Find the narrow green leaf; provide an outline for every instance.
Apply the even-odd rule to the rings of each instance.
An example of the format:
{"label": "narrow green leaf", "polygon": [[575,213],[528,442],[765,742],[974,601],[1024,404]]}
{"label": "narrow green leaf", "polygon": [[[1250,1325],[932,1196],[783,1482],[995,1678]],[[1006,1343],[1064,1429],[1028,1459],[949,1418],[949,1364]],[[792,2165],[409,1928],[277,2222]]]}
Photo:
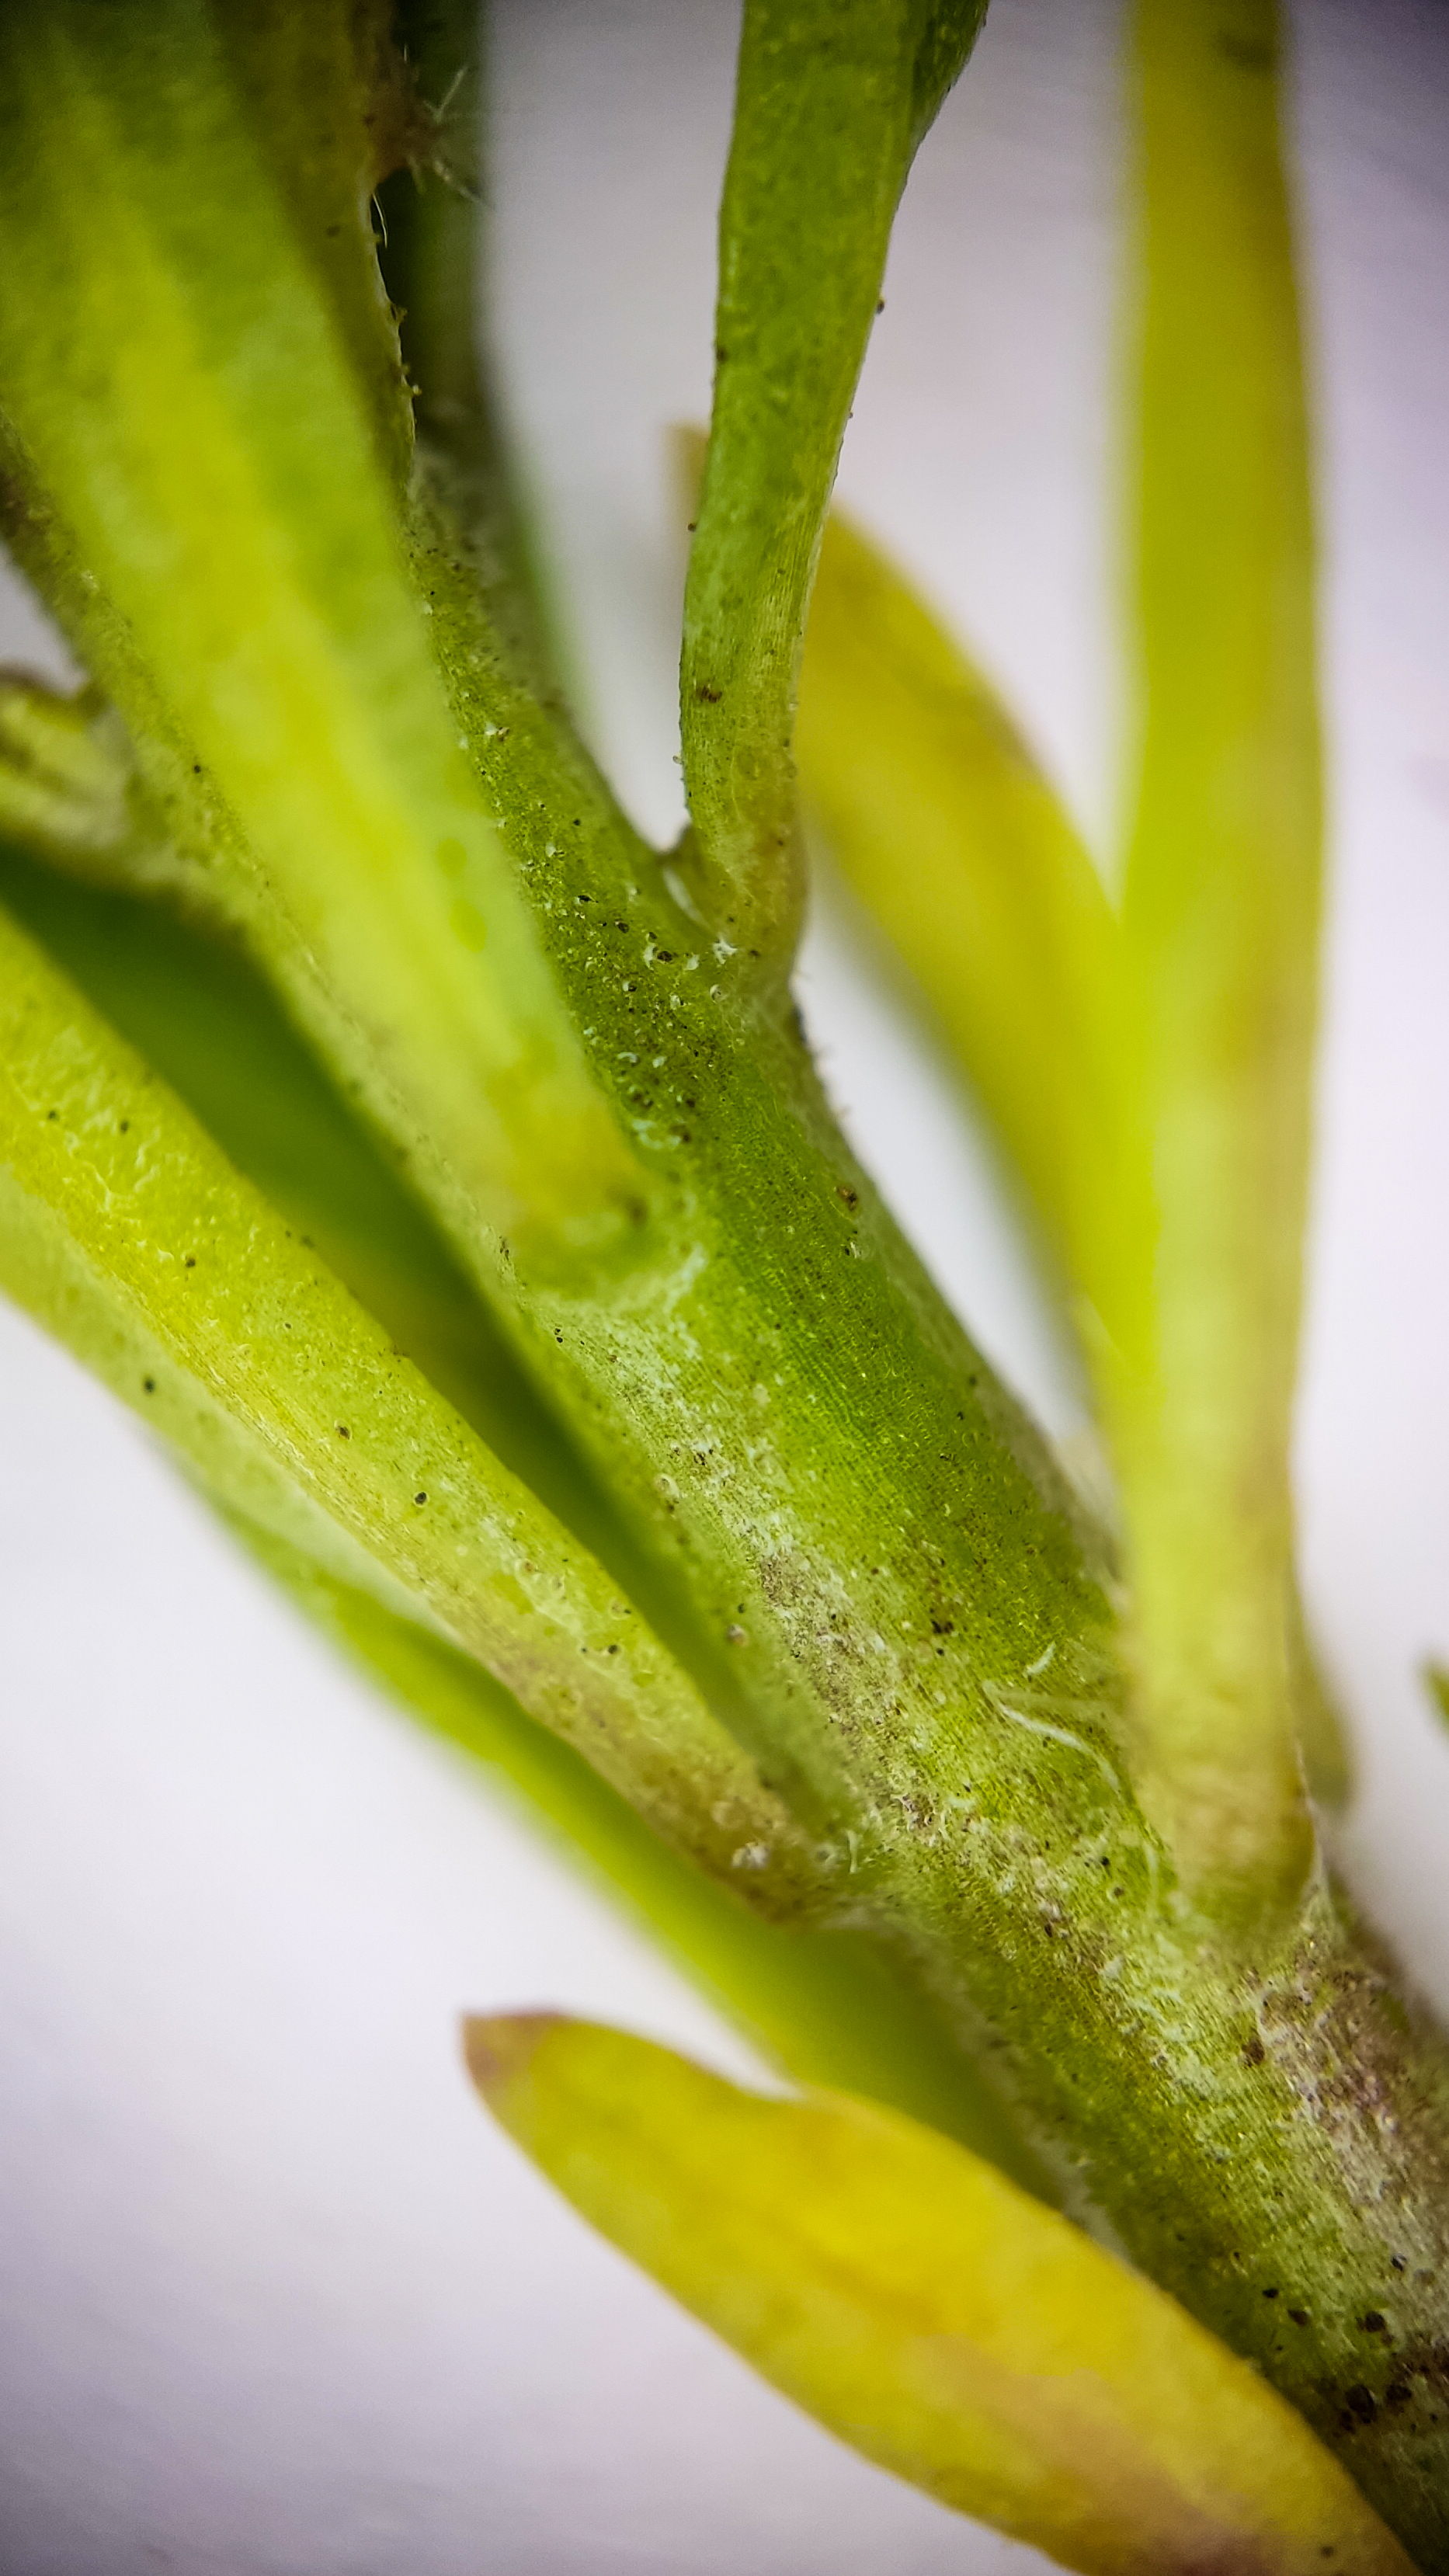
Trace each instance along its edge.
{"label": "narrow green leaf", "polygon": [[1118,929],[1090,857],[989,682],[953,642],[879,550],[834,514],[825,531],[802,664],[797,736],[802,794],[838,867],[913,977],[1020,1177],[1064,1279],[1076,1296],[1092,1297],[1114,1158],[1113,1024],[1118,1007]]}
{"label": "narrow green leaf", "polygon": [[669,1839],[713,1871],[747,1873],[751,1896],[788,1911],[816,1890],[819,1867],[782,1807],[608,1574],[498,1461],[225,1158],[177,1101],[15,925],[0,914],[0,1283],[177,1447],[213,1493],[338,1578],[441,1630],[513,1690],[532,1715],[571,1742]]}
{"label": "narrow green leaf", "polygon": [[695,841],[681,857],[705,915],[728,946],[788,968],[804,889],[790,748],[796,684],[816,552],[845,426],[880,293],[892,221],[917,143],[968,55],[985,11],[981,0],[745,0],[731,153],[722,204],[712,427],[686,593],[680,693],[684,775]]}
{"label": "narrow green leaf", "polygon": [[231,818],[224,849],[251,902],[251,935],[299,1012],[327,1035],[375,1116],[457,1177],[493,1226],[548,1259],[588,1258],[633,1235],[644,1195],[636,1161],[589,1073],[428,651],[426,609],[408,582],[401,521],[345,335],[207,18],[181,0],[59,0],[34,20],[0,19],[0,404],[9,427],[8,469],[82,653],[147,750],[170,736],[172,791]]}
{"label": "narrow green leaf", "polygon": [[619,1533],[607,1503],[536,1396],[493,1319],[393,1167],[352,1117],[239,947],[188,911],[136,898],[130,860],[122,887],[92,881],[101,869],[60,873],[0,847],[0,900],[105,1019],[163,1079],[296,1234],[303,1237],[437,1390],[593,1554],[606,1553],[628,1597],[637,1599],[641,1564],[618,1564]]}
{"label": "narrow green leaf", "polygon": [[1274,0],[1137,0],[1136,41],[1143,279],[1141,457],[1137,557],[1142,742],[1122,923],[1133,1006],[1125,1022],[1124,1094],[1137,1119],[1123,1159],[1150,1174],[1151,1234],[1119,1227],[1108,1412],[1132,1560],[1136,1722],[1143,1797],[1193,1882],[1292,1893],[1309,1862],[1288,1668],[1293,1538],[1288,1456],[1300,1305],[1320,902],[1320,788],[1314,640],[1314,554],[1302,367],[1276,76],[1281,30]]}
{"label": "narrow green leaf", "polygon": [[1171,2300],[967,2151],[897,2115],[836,2094],[775,2101],[745,2092],[664,2050],[592,2025],[535,2015],[471,2020],[464,2028],[469,2069],[494,2115],[579,2211],[797,2402],[853,2446],[935,2496],[1094,2576],[1198,2576],[1209,2567],[1268,2576],[1406,2576],[1412,2562],[1291,2407]]}
{"label": "narrow green leaf", "polygon": [[[1130,999],[1120,927],[1087,852],[992,686],[873,543],[832,513],[824,536],[802,667],[797,743],[803,797],[831,856],[925,1004],[1022,1183],[1071,1304],[1086,1356],[1109,1394],[1116,1386],[1113,1338],[1124,1241],[1150,1262],[1154,1223],[1146,1173],[1126,1152],[1122,1035]],[[1343,1727],[1318,1670],[1295,1583],[1286,1592],[1288,1672],[1305,1770],[1320,1804],[1343,1804],[1352,1767]]]}
{"label": "narrow green leaf", "polygon": [[[451,1258],[363,1133],[355,1127],[241,955],[158,909],[52,875],[0,850],[0,897],[197,1115],[230,1157],[382,1323],[391,1340],[609,1570],[659,1631],[658,1578],[626,1540]],[[836,2083],[894,2103],[969,2143],[1040,2194],[1051,2189],[971,2063],[901,1966],[870,1935],[775,1926],[666,1845],[571,1746],[536,1723],[478,1662],[212,1497],[225,1520],[316,1621],[427,1725],[467,1749],[526,1816],[593,1872],[754,2042],[801,2080]]]}

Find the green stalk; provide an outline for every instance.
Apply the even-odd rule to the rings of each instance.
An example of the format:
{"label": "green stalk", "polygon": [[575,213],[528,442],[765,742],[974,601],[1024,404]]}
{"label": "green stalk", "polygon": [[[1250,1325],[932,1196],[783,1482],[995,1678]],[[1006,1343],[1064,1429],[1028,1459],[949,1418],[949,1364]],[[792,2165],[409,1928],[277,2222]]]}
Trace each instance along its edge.
{"label": "green stalk", "polygon": [[[258,981],[235,952],[157,907],[54,876],[0,850],[0,896],[94,1005],[166,1081],[310,1251],[314,1248],[445,1398],[609,1570],[621,1594],[651,1615],[660,1605],[659,1586],[536,1398],[445,1248],[326,1085]],[[562,1736],[535,1722],[475,1658],[339,1575],[299,1548],[292,1523],[263,1528],[211,1463],[209,1492],[222,1515],[316,1621],[427,1725],[465,1748],[535,1827],[563,1844],[766,2054],[799,2080],[838,2084],[891,2103],[963,2140],[1038,2193],[1050,2186],[902,1963],[868,1933],[775,1924],[742,1899],[754,1880],[723,1884],[681,1858]],[[75,1304],[44,1315],[83,1357],[95,1357]],[[136,1400],[136,1382],[122,1373],[118,1390]]]}
{"label": "green stalk", "polygon": [[1280,33],[1275,0],[1138,0],[1137,43],[1145,293],[1137,584],[1143,709],[1139,785],[1121,916],[1133,1007],[1124,1067],[1130,1142],[1149,1167],[1154,1226],[1147,1242],[1120,1232],[1121,1261],[1101,1300],[1112,1339],[1102,1377],[1131,1557],[1134,1760],[1144,1799],[1194,1886],[1233,1909],[1290,1901],[1313,1861],[1296,1740],[1289,1635],[1293,1582],[1289,1456],[1308,1161],[1320,894],[1320,789],[1314,641],[1314,554],[1301,356],[1274,73]]}
{"label": "green stalk", "polygon": [[233,1515],[230,1524],[327,1634],[429,1728],[479,1762],[503,1797],[592,1877],[764,2054],[798,2082],[837,2085],[903,2111],[984,2157],[1037,2199],[1051,2198],[1050,2185],[915,1984],[868,1933],[773,1922],[673,1851],[562,1738],[531,1723],[478,1663]]}
{"label": "green stalk", "polygon": [[831,845],[918,978],[1025,1183],[1074,1305],[1108,1431],[1125,1529],[1133,1765],[1141,1794],[1197,1900],[1245,1924],[1292,1904],[1314,1862],[1299,1759],[1307,1735],[1319,1779],[1341,1770],[1299,1631],[1288,1464],[1308,1146],[1319,897],[1318,753],[1312,624],[1313,550],[1291,243],[1277,130],[1274,15],[1266,0],[1145,0],[1138,16],[1144,311],[1139,560],[1142,768],[1121,918],[1115,921],[1087,856],[988,689],[864,542],[841,529],[828,537],[802,692],[802,762]]}
{"label": "green stalk", "polygon": [[[646,1208],[623,1256],[606,1228],[499,1238],[496,1188],[460,1109],[462,1072],[411,1016],[441,929],[425,876],[403,866],[317,965],[276,891],[326,879],[324,915],[347,910],[347,836],[294,848],[270,767],[295,747],[253,733],[259,703],[227,696],[230,604],[210,584],[270,572],[280,526],[269,450],[233,481],[224,541],[188,563],[198,596],[183,616],[146,575],[167,554],[170,501],[141,454],[142,413],[124,422],[119,472],[93,409],[95,388],[128,382],[131,309],[119,291],[138,226],[87,228],[137,189],[154,306],[208,309],[204,346],[166,342],[147,387],[246,457],[245,432],[291,456],[296,426],[243,401],[237,320],[266,344],[273,218],[239,221],[260,166],[229,160],[227,225],[214,223],[185,117],[166,123],[167,159],[119,153],[108,108],[89,122],[99,164],[55,217],[3,165],[0,402],[26,419],[30,557],[138,739],[179,749],[200,706],[210,775],[248,790],[234,863],[252,890],[251,944],[335,1075],[410,1159],[410,1176],[694,1622],[696,1671],[787,1792],[802,1828],[845,1853],[832,1900],[900,1949],[1025,2122],[1072,2202],[1271,2377],[1340,2450],[1425,2566],[1447,2565],[1445,2410],[1437,2394],[1449,2229],[1445,2066],[1319,1886],[1252,1964],[1177,1913],[1171,1864],[1129,1785],[1098,1545],[1074,1514],[1044,1448],[952,1321],[832,1128],[805,1054],[778,1012],[725,969],[563,730],[516,673],[471,572],[469,538],[436,493],[415,494],[404,676],[422,623],[483,814],[497,815],[551,995]],[[309,599],[309,637],[359,723],[379,707],[373,594],[339,553]],[[132,76],[104,41],[128,14],[62,0],[43,24],[49,66],[75,74],[59,29],[84,36],[82,100]],[[171,8],[147,13],[149,102],[221,77]],[[111,258],[108,296],[84,296],[85,337],[60,327],[52,219],[79,265]],[[281,247],[275,288],[279,345],[311,384],[294,327],[306,274]],[[8,108],[60,155],[52,86],[15,79]],[[362,555],[376,537],[372,468],[325,494],[334,530],[355,487]],[[91,557],[119,581],[131,631],[78,578]],[[297,745],[311,799],[353,792]],[[437,781],[424,759],[394,776],[427,809]],[[248,369],[281,380],[275,352],[246,338]],[[265,870],[245,836],[267,827]]]}
{"label": "green stalk", "polygon": [[[648,885],[642,852],[606,877],[602,829],[575,863],[590,900],[567,909],[567,879],[538,875],[574,1006],[627,1068],[642,1142],[670,1138],[690,1179],[701,1260],[666,1321],[608,1300],[532,1300],[519,1311],[553,1387],[643,1535],[672,1553],[702,1626],[731,1637],[757,1726],[806,1767],[834,1754],[858,1797],[861,1900],[904,1941],[1044,2153],[1076,2209],[1107,2222],[1139,2262],[1278,2381],[1330,2441],[1343,2444],[1387,2515],[1433,2550],[1442,2509],[1433,2384],[1398,2378],[1392,2348],[1363,2336],[1362,2316],[1392,2311],[1397,2344],[1428,2352],[1441,2330],[1438,2244],[1446,2201],[1444,2072],[1437,2045],[1414,2031],[1343,1919],[1320,1892],[1251,1969],[1171,1927],[1171,1869],[1135,1804],[1113,1715],[1105,1620],[1093,1603],[1062,1506],[1044,1513],[1007,1406],[952,1327],[827,1125],[805,1062],[762,1026],[691,1011],[691,955]],[[1396,2105],[1389,2128],[1366,2098],[1326,2134],[1304,2123],[1303,2092],[1342,2085],[1363,2062]],[[528,718],[513,705],[508,755],[523,760]],[[590,809],[582,773],[551,811]],[[1350,2387],[1373,2398],[1370,2426],[1348,2406]],[[1411,2222],[1422,2259],[1396,2242]]]}
{"label": "green stalk", "polygon": [[881,289],[893,217],[916,149],[968,56],[986,10],[984,0],[745,0],[733,139],[722,204],[713,415],[686,592],[681,677],[681,740],[693,836],[680,855],[681,875],[722,946],[760,960],[778,985],[793,957],[804,891],[791,744],[797,675],[815,559],[844,431]]}

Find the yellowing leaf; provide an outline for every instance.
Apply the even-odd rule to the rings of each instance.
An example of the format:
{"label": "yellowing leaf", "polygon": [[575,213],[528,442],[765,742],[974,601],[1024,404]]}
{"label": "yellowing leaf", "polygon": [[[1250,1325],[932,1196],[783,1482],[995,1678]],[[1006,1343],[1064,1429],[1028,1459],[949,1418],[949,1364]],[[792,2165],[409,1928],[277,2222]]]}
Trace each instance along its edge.
{"label": "yellowing leaf", "polygon": [[939,2498],[1091,2575],[1404,2576],[1412,2563],[1298,2415],[1252,2371],[1163,2294],[968,2152],[903,2117],[837,2094],[778,2101],[748,2093],[653,2045],[591,2025],[535,2014],[468,2022],[467,2063],[494,2115],[579,2211],[797,2402],[854,2447]]}
{"label": "yellowing leaf", "polygon": [[1116,995],[1118,930],[1089,856],[989,682],[941,628],[886,557],[857,530],[833,516],[825,532],[805,647],[796,730],[802,792],[839,867],[920,987],[1025,1186],[1067,1281],[1091,1298],[1097,1289],[1094,1248],[1112,1168],[1111,1027]]}

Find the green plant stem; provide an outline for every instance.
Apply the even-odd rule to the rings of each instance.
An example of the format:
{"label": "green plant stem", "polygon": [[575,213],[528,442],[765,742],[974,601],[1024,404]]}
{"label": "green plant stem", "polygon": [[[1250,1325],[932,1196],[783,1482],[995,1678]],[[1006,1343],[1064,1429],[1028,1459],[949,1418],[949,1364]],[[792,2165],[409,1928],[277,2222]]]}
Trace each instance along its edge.
{"label": "green plant stem", "polygon": [[[675,1173],[691,1235],[654,1297],[539,1293],[512,1279],[520,1338],[644,1539],[675,1565],[705,1634],[731,1636],[755,1724],[831,1797],[851,1796],[862,1913],[895,1928],[1084,2215],[1104,2217],[1137,2261],[1274,2378],[1353,2464],[1389,2520],[1439,2565],[1444,2544],[1435,2350],[1446,2181],[1446,2072],[1438,2043],[1410,2023],[1354,1927],[1316,1883],[1289,1927],[1248,1962],[1173,1912],[1171,1865],[1133,1798],[1114,1710],[1108,1631],[1064,1500],[1031,1436],[946,1316],[829,1123],[804,1050],[722,984],[707,987],[708,958],[577,756],[494,670],[480,677],[478,628],[442,553],[420,563],[460,710],[476,688],[505,713],[497,758],[545,809],[521,853],[560,976],[646,1152]],[[1383,2303],[1428,2377],[1402,2381],[1392,2348],[1361,2330]],[[1304,2096],[1351,2083],[1354,2107],[1321,2131],[1304,2118]],[[1371,2424],[1348,2405],[1349,2386],[1373,2396]]]}
{"label": "green plant stem", "polygon": [[[468,534],[423,494],[412,525],[412,588],[484,814],[495,814],[557,996],[632,1164],[647,1173],[647,1215],[625,1260],[586,1242],[560,1274],[538,1240],[504,1243],[458,1117],[457,1069],[414,1040],[406,978],[427,956],[437,909],[403,870],[388,890],[409,925],[400,1011],[385,1007],[395,937],[367,934],[364,1009],[339,949],[321,991],[265,919],[254,943],[340,1085],[365,1100],[533,1371],[678,1591],[727,1705],[808,1826],[849,1855],[834,1892],[842,1912],[898,1944],[1024,2120],[1073,2202],[1281,2386],[1338,2448],[1426,2567],[1449,2565],[1449,2432],[1440,2387],[1449,2214],[1444,2064],[1319,1886],[1251,1967],[1174,1914],[1171,1867],[1125,1776],[1108,1614],[1094,1555],[1041,1446],[952,1321],[832,1127],[803,1047],[689,919],[568,738],[513,673],[471,576]],[[118,476],[100,426],[84,409],[135,323],[116,287],[114,232],[87,216],[130,187],[205,193],[183,121],[167,130],[174,161],[87,172],[87,197],[64,206],[81,274],[107,276],[77,323],[12,150],[0,179],[6,331],[0,397],[31,420],[21,535],[83,653],[137,735],[185,744],[189,710],[214,677],[197,625],[215,582],[244,581],[275,524],[237,508],[223,556],[189,565],[200,598],[186,621],[128,572],[129,638],[80,580],[75,522],[109,574],[165,543],[169,501],[153,473]],[[229,205],[227,227],[160,225],[170,258],[192,257],[225,374],[228,262],[256,260],[272,236]],[[7,94],[23,139],[66,106],[28,76]],[[364,650],[346,625],[366,604],[345,588],[325,601],[346,663]],[[217,771],[250,777],[256,743],[234,756],[214,708],[207,733]],[[266,297],[241,296],[248,327],[266,331]],[[287,320],[295,278],[284,257],[277,291]],[[281,870],[297,864],[279,832],[267,845]],[[56,308],[31,341],[32,304]]]}
{"label": "green plant stem", "polygon": [[[299,1238],[318,1253],[488,1444],[608,1567],[623,1593],[652,1617],[670,1604],[523,1377],[501,1336],[413,1202],[326,1085],[261,984],[234,950],[160,908],[55,875],[0,850],[0,898],[188,1106]],[[1039,2193],[1050,2187],[902,1961],[866,1931],[812,1931],[768,1923],[739,1893],[681,1859],[562,1737],[535,1722],[477,1660],[339,1576],[288,1538],[238,1511],[213,1483],[215,1506],[313,1618],[426,1724],[466,1748],[535,1825],[580,1858],[754,2042],[797,2079],[838,2084],[894,2104],[958,2137]],[[669,1641],[689,1644],[676,1619]],[[63,1327],[80,1343],[73,1313]]]}
{"label": "green plant stem", "polygon": [[818,1902],[830,1884],[788,1814],[611,1580],[486,1449],[264,1201],[244,1183],[168,1091],[13,923],[0,914],[0,1275],[9,1294],[68,1341],[121,1397],[158,1426],[228,1504],[348,1583],[450,1635],[599,1768],[672,1842],[718,1874],[747,1868],[755,1901],[781,1912]]}
{"label": "green plant stem", "polygon": [[428,1728],[478,1761],[502,1794],[654,1938],[729,2019],[795,2081],[835,2085],[891,2105],[969,2147],[1038,2198],[1051,2198],[1050,2185],[915,1983],[869,1934],[774,1923],[671,1850],[562,1738],[536,1725],[476,1662],[265,1532],[228,1514],[236,1532],[324,1631]]}
{"label": "green plant stem", "polygon": [[[994,1128],[1088,1362],[1111,1369],[1111,1346],[1097,1305],[1126,1240],[1150,1263],[1155,1223],[1145,1172],[1123,1152],[1119,1046],[1130,997],[1122,931],[1079,836],[989,683],[876,545],[834,517],[826,529],[803,662],[798,731],[802,792],[832,859],[871,918]],[[1288,1585],[1287,1660],[1297,1737],[1311,1791],[1322,1807],[1343,1804],[1351,1769],[1343,1730],[1317,1669],[1296,1586]],[[1278,1567],[1247,1550],[1252,1602],[1277,1603]],[[1262,1214],[1262,1253],[1284,1257],[1275,1230],[1297,1225],[1293,1201]]]}

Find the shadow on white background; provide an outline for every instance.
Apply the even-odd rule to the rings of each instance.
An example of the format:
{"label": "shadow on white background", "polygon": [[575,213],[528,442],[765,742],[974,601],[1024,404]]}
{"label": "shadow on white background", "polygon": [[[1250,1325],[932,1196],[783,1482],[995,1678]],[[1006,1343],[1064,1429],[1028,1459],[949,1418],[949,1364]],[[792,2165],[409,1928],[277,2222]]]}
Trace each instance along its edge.
{"label": "shadow on white background", "polygon": [[[572,2576],[595,2570],[918,2576],[1041,2566],[856,2461],[790,2410],[580,2226],[489,2127],[460,2075],[454,2030],[461,2007],[551,2002],[615,2019],[749,2071],[731,2034],[479,1784],[342,1670],[211,1526],[136,1425],[17,1317],[0,1316],[0,2576]],[[1336,881],[1301,1481],[1307,1589],[1362,1750],[1352,1871],[1427,1987],[1449,2005],[1449,1757],[1413,1676],[1422,1653],[1449,1644],[1449,1011],[1449,257],[1449,20],[1433,0],[1309,0],[1299,11],[1299,123],[1323,418]],[[925,150],[903,216],[842,488],[982,651],[1102,851],[1112,836],[1121,703],[1113,606],[1117,12],[1103,0],[997,0],[976,64]],[[736,20],[726,0],[500,0],[497,17],[499,339],[597,739],[632,807],[661,834],[677,819],[672,663],[680,570],[661,458],[664,426],[707,409],[714,224]],[[812,933],[801,985],[807,1013],[860,1146],[985,1347],[1059,1429],[1075,1400],[981,1146],[930,1058],[828,917]],[[50,651],[17,593],[3,649],[31,660]]]}

